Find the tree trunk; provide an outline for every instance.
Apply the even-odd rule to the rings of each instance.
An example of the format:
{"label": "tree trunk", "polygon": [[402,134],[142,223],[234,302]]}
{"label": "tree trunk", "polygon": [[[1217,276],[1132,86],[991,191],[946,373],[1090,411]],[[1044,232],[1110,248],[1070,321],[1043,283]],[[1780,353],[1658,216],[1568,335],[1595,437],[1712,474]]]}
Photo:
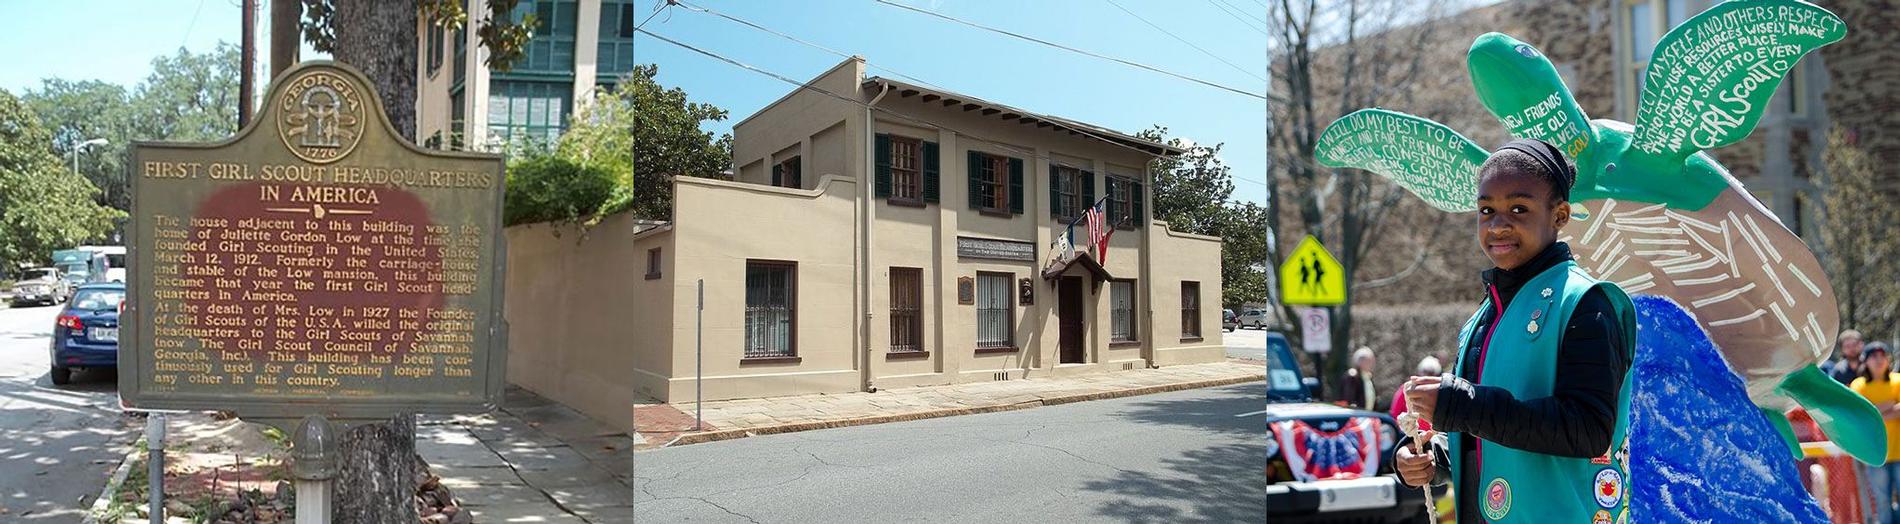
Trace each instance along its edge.
{"label": "tree trunk", "polygon": [[[336,38],[333,55],[337,61],[353,66],[368,76],[396,132],[412,142],[415,134],[418,5],[413,1],[386,0],[366,1],[338,0],[332,24]],[[345,432],[339,444],[339,474],[333,485],[335,505],[333,511],[334,522],[382,524],[412,524],[418,521],[414,500],[417,483],[415,476],[415,416],[403,415],[382,423],[361,425]]]}
{"label": "tree trunk", "polygon": [[415,138],[415,104],[416,96],[418,7],[414,1],[379,0],[371,1],[338,0],[333,25],[336,42],[333,55],[337,60],[361,70],[370,80],[381,97],[385,111],[399,134],[413,142]]}
{"label": "tree trunk", "polygon": [[302,15],[302,0],[271,0],[270,27],[270,78],[272,79],[299,61],[301,38],[300,20]]}

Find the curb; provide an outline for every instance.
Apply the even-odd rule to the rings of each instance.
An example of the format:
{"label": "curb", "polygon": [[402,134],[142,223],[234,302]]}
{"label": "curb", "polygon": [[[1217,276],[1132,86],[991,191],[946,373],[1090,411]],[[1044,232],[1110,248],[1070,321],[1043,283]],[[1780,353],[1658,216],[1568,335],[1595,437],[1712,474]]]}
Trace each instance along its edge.
{"label": "curb", "polygon": [[82,520],[82,524],[98,524],[100,515],[107,509],[109,500],[114,499],[130,473],[136,457],[139,453],[139,444],[145,441],[142,437],[131,444],[132,448],[124,457],[107,483],[91,505]]}
{"label": "curb", "polygon": [[1210,387],[1224,386],[1265,380],[1265,376],[1244,376],[1141,387],[1119,390],[1052,397],[1009,404],[998,404],[965,408],[956,408],[811,422],[806,422],[683,434],[656,449],[764,435],[928,419],[1009,411],[1095,400],[1102,400]]}

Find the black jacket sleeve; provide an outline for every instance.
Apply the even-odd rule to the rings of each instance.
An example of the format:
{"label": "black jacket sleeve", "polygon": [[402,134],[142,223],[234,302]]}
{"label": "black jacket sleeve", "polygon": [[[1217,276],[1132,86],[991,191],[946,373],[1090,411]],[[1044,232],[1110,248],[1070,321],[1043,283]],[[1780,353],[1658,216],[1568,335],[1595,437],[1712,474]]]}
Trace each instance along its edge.
{"label": "black jacket sleeve", "polygon": [[1584,295],[1573,312],[1560,344],[1553,394],[1544,398],[1518,399],[1504,389],[1474,384],[1448,373],[1433,413],[1434,430],[1466,433],[1491,442],[1526,451],[1567,457],[1590,458],[1602,455],[1611,448],[1618,394],[1631,363],[1630,341],[1623,340],[1620,322],[1602,291],[1595,288]]}
{"label": "black jacket sleeve", "polygon": [[[1434,453],[1434,476],[1428,483],[1433,486],[1444,486],[1451,483],[1450,456],[1447,433],[1434,432],[1433,437],[1429,442],[1428,449]],[[1408,435],[1401,435],[1396,447],[1410,447],[1414,439]],[[1400,483],[1405,483],[1400,475]]]}

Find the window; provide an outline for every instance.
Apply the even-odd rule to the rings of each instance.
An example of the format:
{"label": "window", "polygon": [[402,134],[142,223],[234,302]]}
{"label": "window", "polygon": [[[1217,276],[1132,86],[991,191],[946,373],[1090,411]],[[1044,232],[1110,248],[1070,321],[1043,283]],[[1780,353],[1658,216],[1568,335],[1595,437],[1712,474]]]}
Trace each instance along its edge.
{"label": "window", "polygon": [[1626,49],[1619,62],[1624,64],[1627,72],[1627,83],[1619,90],[1628,94],[1622,99],[1627,111],[1626,118],[1633,121],[1636,107],[1640,99],[1645,80],[1648,62],[1652,57],[1660,40],[1671,29],[1685,21],[1694,14],[1687,0],[1625,0],[1625,9],[1621,14],[1623,19],[1621,39]]}
{"label": "window", "polygon": [[597,76],[607,78],[617,78],[632,70],[634,57],[633,48],[633,40],[636,6],[631,2],[604,1],[601,6],[597,50]]}
{"label": "window", "polygon": [[1135,288],[1135,282],[1131,280],[1119,280],[1110,282],[1111,292],[1111,342],[1134,342],[1138,340],[1135,324],[1134,302]]}
{"label": "window", "polygon": [[466,120],[466,101],[463,90],[458,87],[451,96],[450,105],[450,118],[448,144],[448,150],[464,150],[464,144]]}
{"label": "window", "polygon": [[746,359],[796,357],[795,344],[796,264],[789,262],[763,261],[748,261],[746,272],[746,304],[745,323],[746,333],[744,355]]}
{"label": "window", "polygon": [[574,51],[577,29],[578,4],[572,0],[556,1],[521,1],[512,13],[513,21],[520,22],[531,12],[537,19],[537,24],[532,28],[533,36],[522,50],[522,58],[512,67],[511,72],[550,72],[571,74],[574,69]]}
{"label": "window", "polygon": [[976,298],[978,329],[977,344],[979,348],[1013,348],[1013,341],[1012,274],[998,273],[979,273],[976,282]]}
{"label": "window", "polygon": [[771,182],[774,186],[798,189],[802,188],[801,157],[795,156],[773,165]]}
{"label": "window", "polygon": [[571,107],[572,86],[568,81],[556,82],[505,80],[497,80],[491,83],[491,92],[488,100],[489,126],[489,139],[501,142],[512,142],[524,140],[535,141],[551,145],[564,129]]}
{"label": "window", "polygon": [[1183,281],[1181,285],[1182,329],[1182,339],[1196,339],[1201,337],[1200,306],[1201,302],[1199,282]]}
{"label": "window", "polygon": [[1052,215],[1062,221],[1072,221],[1081,216],[1088,206],[1094,203],[1093,186],[1093,173],[1067,166],[1051,166],[1051,202]]}
{"label": "window", "polygon": [[925,352],[923,341],[923,319],[921,313],[922,292],[921,287],[921,268],[891,268],[890,353]]}
{"label": "window", "polygon": [[985,211],[1008,212],[1010,199],[1008,182],[1009,166],[1006,157],[977,153],[973,155],[977,160],[973,165],[976,174],[973,178],[973,194],[978,197],[976,207]]}
{"label": "window", "polygon": [[435,75],[439,70],[444,58],[445,30],[440,23],[429,22],[427,33],[427,65],[430,76]]}
{"label": "window", "polygon": [[1109,223],[1118,229],[1134,229],[1140,225],[1144,212],[1142,202],[1141,184],[1128,177],[1110,175],[1108,179],[1107,186],[1109,194],[1107,216]]}
{"label": "window", "polygon": [[[452,65],[452,86],[460,88],[464,82],[466,71],[466,23],[455,31],[453,44],[454,54],[454,61]],[[468,7],[466,0],[464,0],[462,8],[465,13]]]}
{"label": "window", "polygon": [[661,266],[662,262],[661,249],[656,247],[649,250],[647,254],[647,266],[645,279],[651,280],[661,278]]}
{"label": "window", "polygon": [[921,141],[916,139],[892,135],[890,141],[891,200],[921,201],[922,176]]}

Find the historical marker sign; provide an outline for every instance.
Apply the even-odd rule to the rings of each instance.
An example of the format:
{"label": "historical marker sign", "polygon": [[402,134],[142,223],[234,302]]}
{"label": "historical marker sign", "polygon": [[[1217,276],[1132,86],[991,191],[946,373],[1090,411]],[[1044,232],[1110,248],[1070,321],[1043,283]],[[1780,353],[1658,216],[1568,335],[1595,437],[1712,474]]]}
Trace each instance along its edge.
{"label": "historical marker sign", "polygon": [[976,258],[1019,261],[1035,261],[1034,243],[982,238],[958,236],[957,241],[958,256],[966,258]]}
{"label": "historical marker sign", "polygon": [[500,237],[504,163],[498,155],[424,151],[397,136],[363,75],[341,64],[309,61],[277,78],[256,119],[229,141],[207,144],[139,143],[133,147],[130,171],[134,195],[129,288],[120,379],[123,402],[134,408],[235,410],[240,416],[277,419],[319,415],[334,419],[384,418],[406,412],[481,412],[497,406],[504,384],[506,330],[501,314],[504,255]]}

